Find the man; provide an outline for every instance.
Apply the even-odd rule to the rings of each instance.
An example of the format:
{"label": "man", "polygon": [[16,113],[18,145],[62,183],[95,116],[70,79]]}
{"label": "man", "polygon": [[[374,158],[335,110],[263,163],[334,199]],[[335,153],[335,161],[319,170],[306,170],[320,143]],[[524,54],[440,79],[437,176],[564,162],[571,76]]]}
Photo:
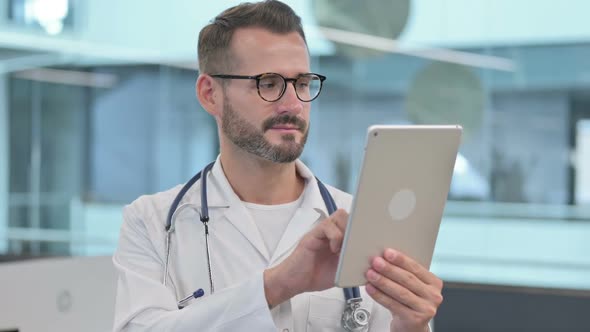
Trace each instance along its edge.
{"label": "man", "polygon": [[[319,190],[319,185],[309,169],[297,159],[302,152],[309,130],[310,103],[321,91],[322,76],[310,73],[309,55],[300,19],[287,5],[271,0],[261,3],[240,5],[226,10],[201,31],[199,38],[200,75],[196,85],[197,96],[204,109],[215,118],[219,128],[220,154],[210,172],[205,173],[210,220],[206,242],[204,226],[200,221],[202,179],[195,183],[181,199],[185,208],[176,209],[173,234],[168,247],[165,227],[168,212],[180,188],[140,198],[125,208],[119,246],[113,260],[119,272],[119,279],[114,331],[343,331],[340,320],[345,301],[342,290],[332,286],[348,214],[342,208],[329,216]],[[364,308],[371,312],[369,331],[425,332],[441,301],[442,281],[410,258],[388,248],[380,257],[373,258],[366,275],[369,282],[361,290]],[[350,208],[351,196],[328,186],[338,207]],[[191,301],[184,309],[178,310],[178,301],[201,287],[206,296]]]}

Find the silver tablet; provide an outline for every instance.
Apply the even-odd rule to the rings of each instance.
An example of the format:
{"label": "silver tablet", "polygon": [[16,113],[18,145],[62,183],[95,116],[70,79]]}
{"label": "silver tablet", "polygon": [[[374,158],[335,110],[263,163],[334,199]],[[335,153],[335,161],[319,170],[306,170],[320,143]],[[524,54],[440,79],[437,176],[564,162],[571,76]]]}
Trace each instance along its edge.
{"label": "silver tablet", "polygon": [[449,189],[462,132],[461,126],[373,126],[368,129],[367,141],[356,193],[347,226],[336,275],[335,284],[340,287],[360,286],[366,283],[365,273],[369,268],[370,258],[382,254],[383,250],[388,247],[401,251],[429,269],[440,224]]}

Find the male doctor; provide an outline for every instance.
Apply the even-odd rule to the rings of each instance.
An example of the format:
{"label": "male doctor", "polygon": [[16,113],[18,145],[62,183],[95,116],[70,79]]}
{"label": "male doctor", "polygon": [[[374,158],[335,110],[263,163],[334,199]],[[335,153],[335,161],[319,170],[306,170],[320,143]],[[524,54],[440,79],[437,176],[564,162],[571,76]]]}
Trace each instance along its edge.
{"label": "male doctor", "polygon": [[[206,173],[209,210],[209,235],[211,280],[208,271],[204,227],[199,218],[202,179],[193,185],[184,196],[181,203],[196,207],[179,210],[174,218],[175,229],[170,244],[167,284],[163,284],[167,256],[165,227],[168,211],[181,186],[153,195],[141,197],[125,208],[119,244],[113,260],[119,274],[114,331],[342,331],[341,316],[346,303],[342,290],[333,286],[339,251],[342,243],[351,196],[332,187],[327,188],[340,209],[329,216],[312,172],[299,160],[309,131],[310,103],[320,93],[323,76],[311,73],[308,50],[300,19],[291,8],[281,2],[269,0],[255,4],[247,3],[225,10],[200,32],[198,44],[200,72],[196,85],[196,94],[204,109],[215,118],[219,130],[220,153],[211,171]],[[381,256],[372,258],[366,276],[369,281],[361,290],[362,306],[371,313],[368,331],[425,332],[441,301],[442,281],[412,259],[392,249],[386,249]],[[178,307],[178,301],[200,288],[205,291],[205,296],[192,300],[182,311]],[[211,293],[210,279],[215,287]]]}

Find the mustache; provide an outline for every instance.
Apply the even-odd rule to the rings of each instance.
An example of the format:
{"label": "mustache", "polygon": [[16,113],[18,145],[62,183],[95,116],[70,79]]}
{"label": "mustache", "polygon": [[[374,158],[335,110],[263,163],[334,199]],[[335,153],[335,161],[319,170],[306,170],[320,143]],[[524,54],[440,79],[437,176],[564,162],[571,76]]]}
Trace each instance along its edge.
{"label": "mustache", "polygon": [[268,119],[263,122],[262,128],[264,132],[270,129],[276,125],[287,124],[293,125],[300,131],[304,133],[307,127],[307,123],[303,120],[297,116],[288,114],[278,116],[274,117]]}

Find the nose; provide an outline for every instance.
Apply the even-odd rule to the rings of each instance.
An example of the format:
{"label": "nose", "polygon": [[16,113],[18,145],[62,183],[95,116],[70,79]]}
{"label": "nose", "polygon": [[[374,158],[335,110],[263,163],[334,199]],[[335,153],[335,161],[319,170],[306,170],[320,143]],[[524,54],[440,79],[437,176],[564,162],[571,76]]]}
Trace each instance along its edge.
{"label": "nose", "polygon": [[294,114],[298,114],[302,112],[304,108],[303,101],[299,100],[296,94],[295,87],[292,82],[287,83],[286,89],[283,95],[277,102],[279,103],[278,105],[277,112],[281,114],[288,113]]}

